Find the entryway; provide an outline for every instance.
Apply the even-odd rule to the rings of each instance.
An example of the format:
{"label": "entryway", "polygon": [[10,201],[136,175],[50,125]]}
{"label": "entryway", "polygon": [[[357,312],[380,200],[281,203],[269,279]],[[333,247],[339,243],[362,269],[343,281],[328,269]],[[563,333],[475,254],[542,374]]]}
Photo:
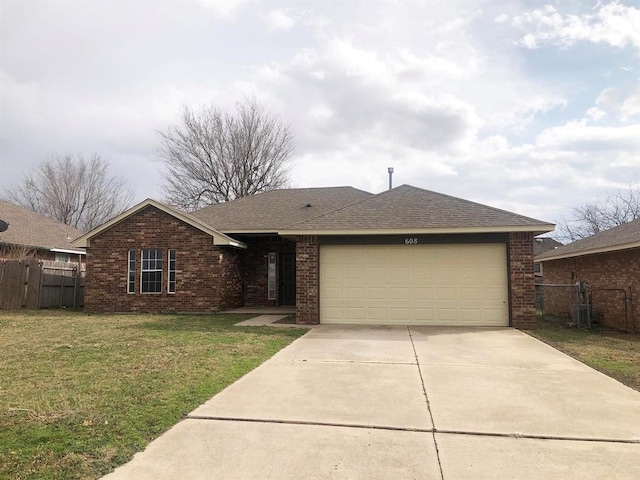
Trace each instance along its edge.
{"label": "entryway", "polygon": [[279,287],[280,295],[280,305],[285,306],[295,306],[296,302],[296,261],[294,252],[286,252],[280,254],[280,283]]}

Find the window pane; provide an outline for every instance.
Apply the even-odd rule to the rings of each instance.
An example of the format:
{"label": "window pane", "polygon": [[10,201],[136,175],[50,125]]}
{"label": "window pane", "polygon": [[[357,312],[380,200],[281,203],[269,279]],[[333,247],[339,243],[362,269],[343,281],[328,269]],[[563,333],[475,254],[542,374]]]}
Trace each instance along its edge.
{"label": "window pane", "polygon": [[276,253],[274,252],[268,253],[268,300],[276,300]]}
{"label": "window pane", "polygon": [[130,250],[128,253],[128,276],[127,293],[135,293],[135,267],[136,259],[135,250]]}
{"label": "window pane", "polygon": [[162,249],[144,249],[142,252],[141,286],[141,293],[162,293]]}
{"label": "window pane", "polygon": [[168,249],[168,280],[167,289],[168,293],[176,293],[176,249]]}

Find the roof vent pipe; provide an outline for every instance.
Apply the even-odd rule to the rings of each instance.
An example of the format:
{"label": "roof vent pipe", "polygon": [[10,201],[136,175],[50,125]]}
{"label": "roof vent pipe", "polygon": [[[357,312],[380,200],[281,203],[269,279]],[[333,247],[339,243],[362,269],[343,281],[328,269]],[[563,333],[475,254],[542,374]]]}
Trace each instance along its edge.
{"label": "roof vent pipe", "polygon": [[392,177],[394,170],[394,168],[392,167],[388,167],[389,181],[389,190],[392,189]]}

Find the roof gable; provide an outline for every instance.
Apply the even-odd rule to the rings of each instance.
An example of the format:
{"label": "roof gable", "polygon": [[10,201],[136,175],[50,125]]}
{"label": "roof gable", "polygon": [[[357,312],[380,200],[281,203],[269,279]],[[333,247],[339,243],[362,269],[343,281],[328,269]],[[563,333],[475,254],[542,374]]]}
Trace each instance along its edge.
{"label": "roof gable", "polygon": [[175,209],[151,199],[147,199],[142,202],[129,209],[93,230],[85,234],[73,241],[73,245],[77,247],[86,247],[90,246],[90,240],[104,231],[150,206],[154,207],[188,224],[201,231],[210,235],[216,245],[231,246],[241,248],[246,248],[246,245],[229,237],[189,214]]}
{"label": "roof gable", "polygon": [[237,199],[224,203],[212,205],[192,213],[192,215],[207,224],[227,233],[275,232],[289,225],[300,222],[354,203],[374,195],[351,187],[326,187],[319,188],[283,189],[270,191]]}
{"label": "roof gable", "polygon": [[542,233],[553,230],[554,225],[510,212],[458,198],[422,189],[408,185],[403,185],[367,198],[338,210],[287,227],[281,233],[286,234],[325,233],[360,234],[404,232],[409,233],[453,233],[531,231]]}
{"label": "roof gable", "polygon": [[[46,249],[71,249],[73,239],[81,235],[83,231],[52,219],[23,207],[4,200],[0,200],[0,218],[9,224],[9,228],[4,232],[0,232],[0,243],[4,243]],[[82,250],[76,253],[84,253]]]}
{"label": "roof gable", "polygon": [[585,255],[608,252],[640,247],[640,218],[627,223],[574,242],[544,253],[536,257],[536,261],[545,261],[557,259],[575,257]]}

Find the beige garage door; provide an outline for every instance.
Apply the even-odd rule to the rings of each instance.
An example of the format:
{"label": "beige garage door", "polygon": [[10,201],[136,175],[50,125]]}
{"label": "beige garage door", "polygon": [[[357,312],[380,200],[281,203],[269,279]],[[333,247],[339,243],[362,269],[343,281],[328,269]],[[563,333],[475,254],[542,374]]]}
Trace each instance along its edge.
{"label": "beige garage door", "polygon": [[508,326],[506,246],[502,244],[446,245],[320,246],[320,323],[402,324],[492,326]]}

